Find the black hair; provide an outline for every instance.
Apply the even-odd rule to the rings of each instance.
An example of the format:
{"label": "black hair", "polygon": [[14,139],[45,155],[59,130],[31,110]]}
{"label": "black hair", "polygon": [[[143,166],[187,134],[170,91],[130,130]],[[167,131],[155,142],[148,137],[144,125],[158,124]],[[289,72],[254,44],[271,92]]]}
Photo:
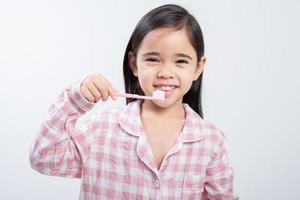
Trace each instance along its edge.
{"label": "black hair", "polygon": [[[142,42],[143,38],[150,32],[156,29],[161,28],[170,28],[175,30],[180,30],[184,27],[186,31],[191,44],[194,48],[196,52],[197,58],[197,62],[199,62],[204,54],[204,44],[202,31],[197,21],[187,10],[180,6],[172,4],[167,4],[156,8],[150,11],[140,19],[135,28],[133,32],[127,45],[124,57],[123,64],[123,74],[124,78],[125,90],[128,93],[133,93],[137,94],[144,95],[144,93],[139,85],[138,79],[133,73],[130,67],[130,62],[127,54],[131,51],[136,57],[139,46]],[[183,99],[183,103],[186,103],[196,112],[203,118],[202,106],[201,97],[201,90],[203,70],[198,79],[193,82],[191,87],[189,91],[184,95]],[[135,100],[127,98],[125,103],[127,104]]]}

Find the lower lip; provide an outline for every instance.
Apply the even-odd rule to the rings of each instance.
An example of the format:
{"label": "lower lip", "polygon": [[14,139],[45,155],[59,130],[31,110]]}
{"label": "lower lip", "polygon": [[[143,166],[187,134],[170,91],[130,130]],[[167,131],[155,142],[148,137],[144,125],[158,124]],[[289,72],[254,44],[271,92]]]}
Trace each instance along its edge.
{"label": "lower lip", "polygon": [[174,93],[176,88],[175,88],[171,90],[163,90],[165,94],[165,97],[169,97]]}

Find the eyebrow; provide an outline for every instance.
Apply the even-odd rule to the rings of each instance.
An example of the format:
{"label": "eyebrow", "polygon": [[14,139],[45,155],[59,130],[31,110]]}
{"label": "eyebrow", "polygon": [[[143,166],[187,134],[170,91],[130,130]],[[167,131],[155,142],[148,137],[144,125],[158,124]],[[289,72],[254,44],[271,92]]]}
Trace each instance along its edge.
{"label": "eyebrow", "polygon": [[[180,57],[184,57],[189,59],[192,60],[192,59],[189,55],[182,53],[176,53],[175,56]],[[159,56],[160,54],[157,52],[148,52],[142,55],[143,56],[151,56],[151,55],[155,56]]]}

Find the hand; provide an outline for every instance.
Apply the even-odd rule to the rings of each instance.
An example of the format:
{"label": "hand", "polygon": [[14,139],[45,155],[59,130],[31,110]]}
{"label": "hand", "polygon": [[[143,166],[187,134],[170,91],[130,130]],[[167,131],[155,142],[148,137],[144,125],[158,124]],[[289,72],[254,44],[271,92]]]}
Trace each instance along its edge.
{"label": "hand", "polygon": [[117,91],[113,87],[109,81],[102,75],[98,73],[99,74],[90,75],[85,78],[81,84],[80,88],[80,92],[88,101],[96,103],[97,102],[101,99],[103,100],[101,101],[105,101],[110,97],[114,100],[116,100],[117,96],[116,97]]}

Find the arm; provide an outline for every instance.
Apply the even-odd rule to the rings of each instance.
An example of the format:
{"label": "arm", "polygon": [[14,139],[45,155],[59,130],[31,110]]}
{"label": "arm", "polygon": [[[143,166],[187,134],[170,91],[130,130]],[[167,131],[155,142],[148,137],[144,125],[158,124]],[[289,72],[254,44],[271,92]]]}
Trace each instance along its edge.
{"label": "arm", "polygon": [[227,153],[224,142],[224,135],[221,131],[221,138],[218,137],[220,140],[216,146],[213,158],[211,162],[209,163],[206,174],[207,177],[202,198],[202,199],[207,200],[238,200],[239,198],[233,195],[233,183],[234,173],[233,169],[229,164],[228,160]]}
{"label": "arm", "polygon": [[78,118],[91,109],[95,105],[86,99],[80,94],[80,87],[82,79],[66,88],[58,97],[56,101],[50,107],[46,118],[41,125],[39,132],[31,145],[30,154],[30,164],[33,169],[43,174],[70,177],[81,177],[81,172],[82,164],[89,152],[89,146],[93,139],[93,131],[95,122],[94,122],[93,118],[89,119],[79,128],[75,128],[76,123]]}

